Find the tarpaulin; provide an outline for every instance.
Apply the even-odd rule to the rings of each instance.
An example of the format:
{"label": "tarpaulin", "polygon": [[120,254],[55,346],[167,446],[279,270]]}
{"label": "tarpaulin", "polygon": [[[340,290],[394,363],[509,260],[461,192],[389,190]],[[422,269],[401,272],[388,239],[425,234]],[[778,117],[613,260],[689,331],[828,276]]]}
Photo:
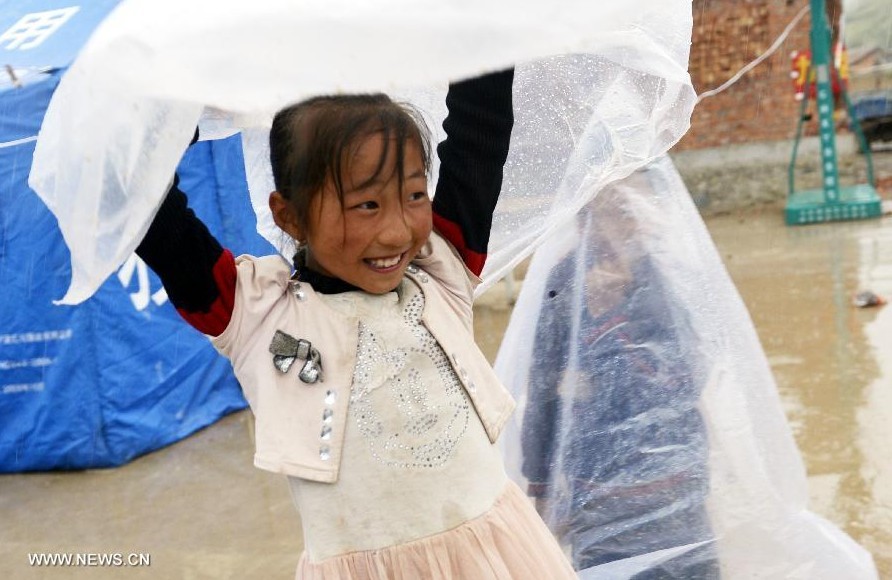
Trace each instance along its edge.
{"label": "tarpaulin", "polygon": [[[70,281],[69,254],[54,217],[27,184],[36,137],[47,105],[59,81],[58,74],[0,94],[0,286],[4,289],[0,307],[0,472],[64,468],[69,469],[119,465],[141,454],[171,443],[246,405],[227,361],[216,353],[206,338],[185,324],[168,301],[159,280],[132,254],[91,299],[77,306],[56,306],[51,302],[63,294]],[[254,214],[247,199],[240,140],[234,138],[194,146],[179,167],[183,186],[191,195],[191,204],[209,227],[235,251],[266,253],[272,248],[256,234]]]}

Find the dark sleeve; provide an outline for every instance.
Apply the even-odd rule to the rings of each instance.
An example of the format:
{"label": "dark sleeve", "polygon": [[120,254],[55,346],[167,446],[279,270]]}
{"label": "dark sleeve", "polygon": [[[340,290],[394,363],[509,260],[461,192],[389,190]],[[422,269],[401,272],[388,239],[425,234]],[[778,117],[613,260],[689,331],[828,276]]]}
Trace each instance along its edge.
{"label": "dark sleeve", "polygon": [[558,265],[550,276],[536,329],[529,372],[526,403],[521,430],[522,462],[522,473],[528,479],[528,494],[535,497],[548,496],[548,487],[551,482],[556,448],[560,443],[561,413],[562,404],[559,394],[559,387],[568,364],[571,291],[564,262]]}
{"label": "dark sleeve", "polygon": [[178,188],[178,181],[176,177],[172,186],[136,252],[161,279],[170,300],[177,310],[190,324],[203,333],[214,336],[221,334],[228,324],[231,317],[235,290],[236,270],[233,254],[223,248],[188,206],[186,195]]}
{"label": "dark sleeve", "polygon": [[439,178],[433,203],[434,225],[438,232],[453,244],[470,270],[476,274],[481,273],[486,258],[493,213],[501,190],[503,171],[508,152],[511,132],[514,123],[512,93],[514,68],[449,85],[446,101],[448,114],[443,124],[447,137],[437,147],[440,164]]}

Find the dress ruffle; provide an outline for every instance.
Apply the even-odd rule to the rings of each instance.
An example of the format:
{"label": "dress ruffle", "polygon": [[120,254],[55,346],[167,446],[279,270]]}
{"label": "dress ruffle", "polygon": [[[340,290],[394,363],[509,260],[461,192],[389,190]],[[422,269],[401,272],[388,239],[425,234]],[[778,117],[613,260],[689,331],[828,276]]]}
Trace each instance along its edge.
{"label": "dress ruffle", "polygon": [[305,553],[300,559],[296,575],[297,580],[321,580],[344,579],[370,580],[465,579],[531,580],[577,578],[564,553],[527,498],[515,483],[510,482],[488,512],[451,530],[407,543],[376,550],[354,552],[312,563]]}

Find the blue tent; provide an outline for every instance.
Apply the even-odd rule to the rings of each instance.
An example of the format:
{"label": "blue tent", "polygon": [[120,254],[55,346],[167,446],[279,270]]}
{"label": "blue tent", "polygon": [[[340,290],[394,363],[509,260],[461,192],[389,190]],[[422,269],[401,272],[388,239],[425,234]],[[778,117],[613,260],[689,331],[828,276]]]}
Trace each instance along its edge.
{"label": "blue tent", "polygon": [[[75,307],[52,305],[66,290],[70,277],[69,255],[53,216],[26,184],[37,135],[45,110],[61,75],[89,34],[119,0],[92,0],[80,8],[59,0],[27,1],[0,4],[0,54],[6,77],[0,84],[0,286],[4,293],[0,305],[0,472],[115,466],[176,441],[246,405],[227,361],[216,353],[206,338],[183,322],[168,301],[159,281],[135,255],[88,301]],[[234,253],[268,254],[274,250],[256,233],[254,215],[248,199],[239,138],[200,143],[190,148],[179,169],[182,188],[189,193],[192,207],[215,234]]]}

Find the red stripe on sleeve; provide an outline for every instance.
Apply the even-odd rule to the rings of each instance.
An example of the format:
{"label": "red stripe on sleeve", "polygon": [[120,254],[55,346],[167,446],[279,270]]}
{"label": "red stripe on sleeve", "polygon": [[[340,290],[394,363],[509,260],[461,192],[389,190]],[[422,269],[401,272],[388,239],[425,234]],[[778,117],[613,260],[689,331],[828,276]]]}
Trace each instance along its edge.
{"label": "red stripe on sleeve", "polygon": [[461,228],[458,224],[439,215],[434,212],[433,219],[433,224],[437,231],[445,238],[456,248],[469,270],[478,276],[482,271],[487,257],[486,253],[475,252],[467,247]]}
{"label": "red stripe on sleeve", "polygon": [[206,312],[192,312],[178,308],[179,314],[192,326],[204,334],[215,336],[221,335],[230,322],[234,306],[234,300],[237,272],[233,254],[228,250],[224,249],[215,264],[212,271],[214,280],[218,291],[217,297]]}

